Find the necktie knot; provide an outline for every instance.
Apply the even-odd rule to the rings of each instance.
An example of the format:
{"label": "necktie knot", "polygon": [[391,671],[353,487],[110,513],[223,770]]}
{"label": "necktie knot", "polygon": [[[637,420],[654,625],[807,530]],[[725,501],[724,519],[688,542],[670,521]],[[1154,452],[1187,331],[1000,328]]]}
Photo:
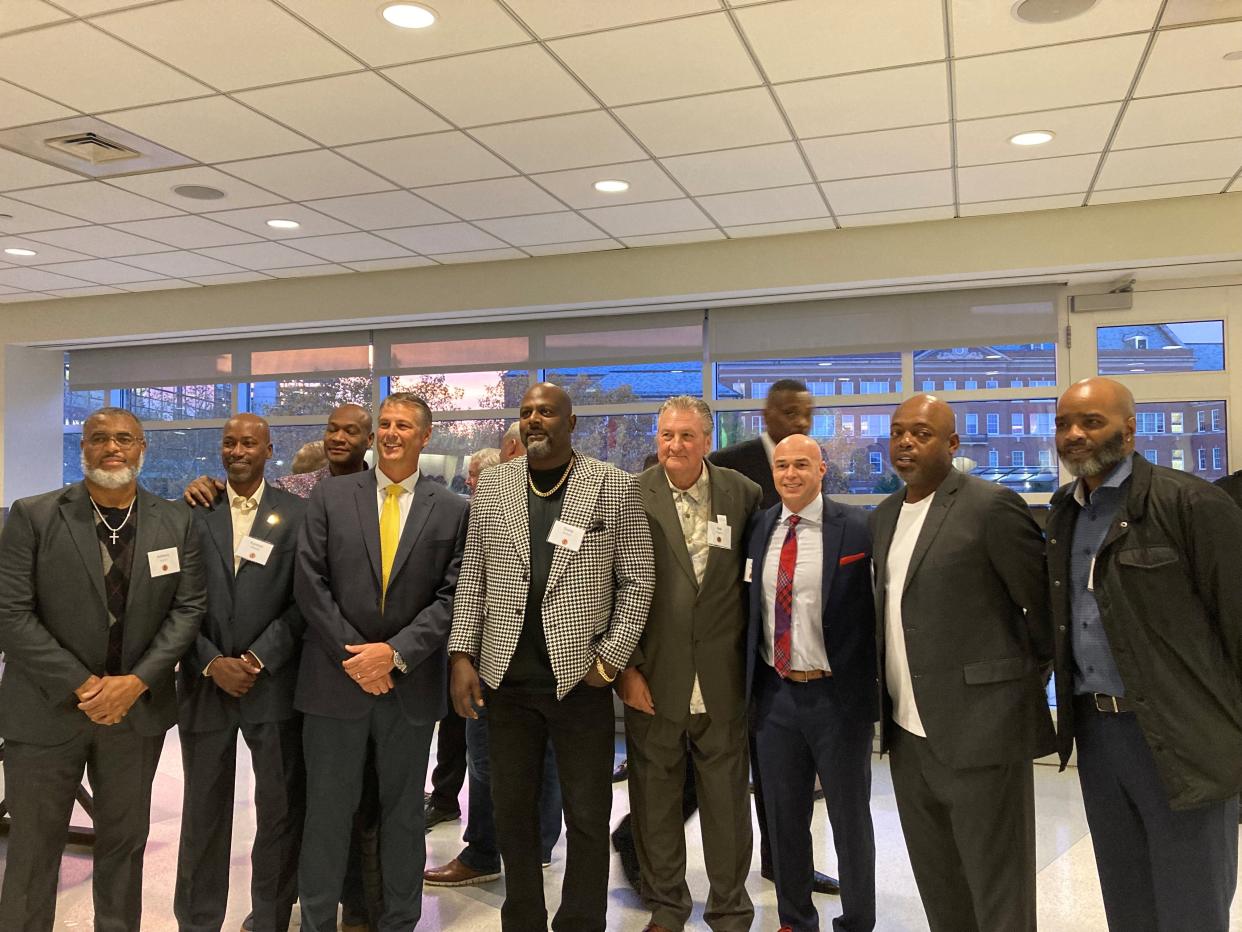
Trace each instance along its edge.
{"label": "necktie knot", "polygon": [[257,506],[257,502],[252,498],[238,496],[233,499],[233,507],[244,513],[254,510]]}
{"label": "necktie knot", "polygon": [[797,526],[800,520],[800,515],[794,514],[789,517],[788,522],[790,529],[796,529]]}
{"label": "necktie knot", "polygon": [[392,483],[386,487],[386,492],[388,499],[393,499],[399,497],[404,491],[404,487],[398,483]]}

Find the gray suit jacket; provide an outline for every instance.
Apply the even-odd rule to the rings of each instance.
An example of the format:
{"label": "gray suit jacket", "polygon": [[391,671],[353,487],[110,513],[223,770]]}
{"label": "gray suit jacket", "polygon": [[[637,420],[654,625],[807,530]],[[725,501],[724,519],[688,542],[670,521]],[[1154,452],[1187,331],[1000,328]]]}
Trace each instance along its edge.
{"label": "gray suit jacket", "polygon": [[718,515],[726,516],[731,532],[731,549],[710,548],[702,585],[697,582],[664,467],[651,467],[637,479],[651,533],[656,576],[654,593],[644,632],[629,661],[647,678],[657,715],[676,723],[684,723],[689,717],[689,704],[696,672],[706,707],[715,720],[728,721],[745,713],[745,638],[747,627],[747,609],[743,584],[744,543],[748,519],[758,509],[762,494],[757,484],[731,469],[705,464],[710,476],[712,521]]}
{"label": "gray suit jacket", "polygon": [[[234,574],[232,513],[226,501],[212,510],[194,509],[194,525],[202,548],[207,587],[207,613],[196,640],[180,665],[178,678],[179,726],[183,731],[204,731],[224,728],[242,721],[253,723],[277,722],[291,717],[304,624],[293,597],[293,577],[296,543],[306,509],[306,501],[267,483],[249,536],[274,544],[266,564],[243,560]],[[250,649],[264,666],[253,688],[242,698],[231,697],[201,672],[215,656],[235,657]]]}
{"label": "gray suit jacket", "polygon": [[[914,550],[906,579],[901,582],[902,618],[916,704],[933,752],[948,766],[960,769],[1032,759],[1053,752],[1055,741],[1041,670],[1052,661],[1053,649],[1043,537],[1021,498],[1011,490],[953,470],[937,490]],[[888,555],[905,492],[904,488],[887,497],[872,515],[878,653],[884,731],[891,725],[891,702],[885,687],[885,623]]]}
{"label": "gray suit jacket", "polygon": [[294,704],[302,712],[338,719],[358,719],[368,714],[377,697],[364,692],[346,674],[340,664],[352,656],[344,645],[386,642],[401,654],[409,672],[392,671],[396,693],[407,720],[416,724],[436,723],[446,713],[446,644],[465,539],[469,508],[465,500],[424,476],[418,482],[393,563],[387,594],[381,611],[381,555],[375,469],[322,480],[312,492],[297,546],[294,593],[307,626]]}
{"label": "gray suit jacket", "polygon": [[[93,675],[104,675],[108,638],[108,621],[101,554],[90,499],[83,483],[16,501],[0,536],[0,650],[6,654],[5,676],[0,686],[0,733],[5,739],[48,746],[64,743],[91,724],[78,708],[74,690]],[[149,687],[132,708],[125,721],[140,735],[155,737],[177,721],[173,669],[197,634],[206,602],[200,550],[188,507],[158,498],[140,487],[135,506],[137,529],[125,617],[122,671],[139,677]],[[181,571],[152,578],[147,556],[150,551],[176,547]]]}

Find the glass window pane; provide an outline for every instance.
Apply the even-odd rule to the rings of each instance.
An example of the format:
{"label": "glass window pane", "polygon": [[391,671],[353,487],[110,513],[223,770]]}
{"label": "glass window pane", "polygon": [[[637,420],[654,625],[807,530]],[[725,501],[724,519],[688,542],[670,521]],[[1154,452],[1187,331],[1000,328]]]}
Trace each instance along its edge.
{"label": "glass window pane", "polygon": [[283,426],[273,425],[270,430],[273,447],[273,455],[265,470],[265,478],[272,479],[291,474],[293,458],[303,445],[310,442],[321,443],[323,438],[324,425],[291,425]]}
{"label": "glass window pane", "polygon": [[1055,343],[974,346],[914,351],[914,373],[916,383],[921,383],[926,391],[948,390],[960,380],[966,381],[966,388],[973,388],[981,378],[988,388],[999,387],[1002,381],[1011,387],[1052,386],[1056,381]]}
{"label": "glass window pane", "polygon": [[494,370],[478,372],[460,372],[441,374],[400,375],[390,377],[388,393],[401,391],[414,393],[425,400],[434,412],[477,409],[516,408],[529,385],[528,370]]}
{"label": "glass window pane", "polygon": [[327,414],[340,404],[355,403],[369,410],[371,406],[371,378],[367,375],[335,378],[299,379],[248,383],[248,410],[265,417],[300,415]]}
{"label": "glass window pane", "polygon": [[89,390],[71,391],[66,383],[63,405],[63,424],[68,425],[81,425],[93,411],[106,404],[107,391],[102,389],[96,390]]}
{"label": "glass window pane", "polygon": [[669,397],[679,395],[702,396],[702,363],[698,361],[661,363],[638,363],[551,369],[542,370],[542,379],[565,388],[575,404],[630,403],[644,401],[662,401]]}
{"label": "glass window pane", "polygon": [[[1212,482],[1228,473],[1225,455],[1228,446],[1226,402],[1222,401],[1197,401],[1193,402],[1149,402],[1136,404],[1136,445],[1149,460],[1181,470],[1188,470]],[[1168,430],[1168,424],[1183,425],[1180,430]]]}
{"label": "glass window pane", "polygon": [[772,383],[779,379],[790,378],[803,381],[814,396],[901,393],[901,353],[878,353],[871,354],[723,362],[716,364],[716,395],[718,399],[730,398],[765,399]]}
{"label": "glass window pane", "polygon": [[201,475],[222,476],[220,444],[222,430],[217,427],[168,430],[146,430],[147,448],[145,462],[139,481],[148,491],[167,499],[179,499],[189,481]]}
{"label": "glass window pane", "polygon": [[[1018,492],[1052,492],[1058,483],[1053,424],[1056,402],[1048,398],[1036,400],[958,402],[952,404],[959,428],[958,468],[990,481],[1003,483]],[[1010,425],[1010,431],[1001,434],[1000,424]],[[973,432],[981,423],[986,431],[982,434]]]}
{"label": "glass window pane", "polygon": [[1193,371],[1221,371],[1225,369],[1224,355],[1223,320],[1159,324],[1134,324],[1097,328],[1097,351],[1098,367],[1100,375],[1120,375]]}
{"label": "glass window pane", "polygon": [[576,428],[572,436],[574,448],[586,455],[608,462],[631,474],[642,472],[646,467],[648,457],[654,458],[655,452],[656,415],[652,414],[578,416]]}
{"label": "glass window pane", "polygon": [[122,388],[117,391],[117,405],[131,411],[143,421],[159,421],[226,418],[231,414],[233,386],[229,384],[208,384],[159,387]]}
{"label": "glass window pane", "polygon": [[510,422],[500,418],[435,421],[431,438],[420,457],[419,464],[420,472],[460,493],[465,495],[465,477],[469,458],[482,448],[499,448],[501,439]]}

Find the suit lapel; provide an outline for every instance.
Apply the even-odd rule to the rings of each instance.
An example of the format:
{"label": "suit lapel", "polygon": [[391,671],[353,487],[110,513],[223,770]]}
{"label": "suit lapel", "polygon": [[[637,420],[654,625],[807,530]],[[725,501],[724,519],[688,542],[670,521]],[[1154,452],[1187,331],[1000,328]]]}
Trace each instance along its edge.
{"label": "suit lapel", "polygon": [[[571,526],[580,528],[589,533],[596,504],[603,481],[603,471],[588,465],[589,461],[580,459],[575,463],[568,480],[560,514],[560,521]],[[551,593],[576,552],[566,547],[554,547],[554,553],[545,592]]]}
{"label": "suit lapel", "polygon": [[360,474],[355,491],[355,501],[362,535],[369,557],[377,586],[382,578],[377,493],[377,481],[374,468]]}
{"label": "suit lapel", "polygon": [[844,517],[831,501],[824,497],[823,504],[822,527],[822,545],[823,549],[821,595],[821,605],[826,608],[839,562],[844,530]]}
{"label": "suit lapel", "polygon": [[[705,468],[709,469],[710,481],[710,500],[709,515],[711,521],[718,515],[732,516],[732,512],[737,503],[731,483],[726,482],[722,477],[721,471],[704,461]],[[731,577],[737,573],[737,556],[734,551],[709,546],[707,565],[704,574],[705,583],[712,571],[722,568],[726,569]]]}
{"label": "suit lapel", "polygon": [[955,494],[960,486],[962,475],[954,469],[936,491],[912,554],[906,578],[902,587],[903,594],[914,577],[920,564],[930,550],[955,500]]}
{"label": "suit lapel", "polygon": [[396,551],[390,576],[390,587],[413,548],[434,506],[434,494],[431,481],[420,476],[420,480],[415,484],[414,496]]}
{"label": "suit lapel", "polygon": [[698,586],[689,554],[679,516],[673,499],[672,491],[662,468],[653,472],[654,478],[649,482],[645,491],[652,516],[665,535],[678,564],[687,575],[692,585]]}
{"label": "suit lapel", "polygon": [[232,513],[228,503],[225,502],[206,514],[205,521],[211,538],[222,562],[225,567],[231,590],[233,586],[233,578]]}
{"label": "suit lapel", "polygon": [[[135,504],[135,515],[138,519],[126,604],[127,613],[151,583],[150,568],[143,570],[142,563],[151,551],[159,549],[157,541],[162,522],[157,510],[159,499],[139,487]],[[185,557],[178,546],[178,562]]]}
{"label": "suit lapel", "polygon": [[904,490],[893,494],[877,507],[873,543],[873,561],[874,583],[877,594],[882,598],[887,579],[887,561],[898,514],[900,510],[900,497],[904,495]]}
{"label": "suit lapel", "polygon": [[526,457],[522,457],[512,461],[515,465],[502,471],[501,476],[500,501],[504,522],[516,552],[525,567],[529,568],[530,560],[529,520],[526,489],[527,477]]}
{"label": "suit lapel", "polygon": [[83,484],[79,483],[67,491],[60,505],[60,512],[67,526],[101,604],[106,604],[106,596],[104,591],[102,559],[93,510],[89,496]]}

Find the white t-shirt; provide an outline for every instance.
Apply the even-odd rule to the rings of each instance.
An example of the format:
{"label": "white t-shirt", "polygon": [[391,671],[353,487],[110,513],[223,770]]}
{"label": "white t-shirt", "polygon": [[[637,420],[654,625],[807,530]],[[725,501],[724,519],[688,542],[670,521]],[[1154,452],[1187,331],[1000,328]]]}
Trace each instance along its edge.
{"label": "white t-shirt", "polygon": [[902,595],[914,549],[935,494],[912,504],[903,502],[889,550],[886,569],[885,622],[886,637],[885,652],[886,685],[893,704],[893,718],[897,725],[909,732],[921,737],[927,737],[916,704],[908,661],[902,615]]}

